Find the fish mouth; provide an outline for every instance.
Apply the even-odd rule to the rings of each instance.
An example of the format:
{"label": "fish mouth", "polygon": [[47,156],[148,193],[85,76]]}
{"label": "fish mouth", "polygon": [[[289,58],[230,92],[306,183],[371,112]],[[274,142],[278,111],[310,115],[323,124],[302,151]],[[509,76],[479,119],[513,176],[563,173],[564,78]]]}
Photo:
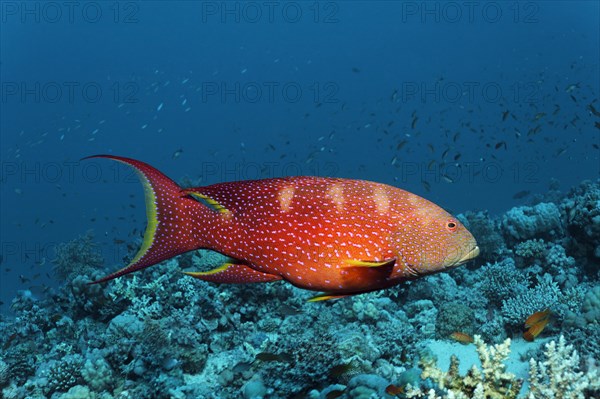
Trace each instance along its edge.
{"label": "fish mouth", "polygon": [[468,261],[475,258],[479,255],[480,251],[480,249],[476,244],[474,248],[473,248],[460,259],[458,261],[455,265],[460,265],[467,262]]}

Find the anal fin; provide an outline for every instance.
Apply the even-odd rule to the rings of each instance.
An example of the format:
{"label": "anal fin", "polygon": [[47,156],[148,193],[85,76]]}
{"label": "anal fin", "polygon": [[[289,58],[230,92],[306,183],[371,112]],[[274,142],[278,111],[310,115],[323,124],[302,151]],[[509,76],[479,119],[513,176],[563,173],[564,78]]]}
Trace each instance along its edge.
{"label": "anal fin", "polygon": [[337,299],[345,297],[353,294],[342,294],[328,293],[324,293],[319,295],[314,296],[307,300],[309,302],[316,302],[328,300]]}
{"label": "anal fin", "polygon": [[241,284],[248,283],[254,283],[267,282],[281,280],[281,276],[260,272],[244,264],[226,263],[216,268],[205,272],[183,272],[187,275],[205,281],[217,283]]}

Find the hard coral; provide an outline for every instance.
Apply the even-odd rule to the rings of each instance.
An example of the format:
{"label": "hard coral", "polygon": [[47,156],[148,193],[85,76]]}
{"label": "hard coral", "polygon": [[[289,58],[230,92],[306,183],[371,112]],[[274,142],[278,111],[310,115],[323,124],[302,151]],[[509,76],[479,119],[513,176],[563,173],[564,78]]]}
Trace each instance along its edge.
{"label": "hard coral", "polygon": [[49,396],[56,392],[65,392],[76,385],[81,381],[81,370],[83,363],[83,359],[81,355],[72,355],[67,357],[51,366],[48,372],[48,383],[46,387],[46,392]]}
{"label": "hard coral", "polygon": [[[505,372],[505,362],[510,352],[510,339],[505,340],[503,344],[488,346],[484,343],[480,336],[475,335],[474,340],[482,366],[480,370],[475,364],[464,377],[459,374],[459,361],[456,356],[452,356],[449,371],[443,371],[437,367],[434,360],[426,357],[421,361],[422,373],[421,378],[425,379],[430,378],[442,389],[447,390],[450,395],[457,399],[512,399],[516,398],[524,382],[511,373]],[[423,393],[418,391],[408,395],[412,397],[422,395]]]}
{"label": "hard coral", "polygon": [[566,216],[567,228],[570,234],[573,238],[573,243],[582,253],[582,255],[592,258],[600,259],[600,180],[594,183],[590,182],[582,183],[562,205]]}
{"label": "hard coral", "polygon": [[528,282],[528,278],[525,273],[515,267],[515,261],[511,258],[507,258],[499,262],[486,265],[479,270],[480,276],[477,282],[475,282],[476,287],[482,292],[489,301],[498,302],[511,298],[523,293],[526,289]]}
{"label": "hard coral", "polygon": [[504,215],[502,223],[506,238],[515,241],[523,241],[534,238],[554,238],[559,237],[562,232],[562,227],[561,214],[557,206],[552,203],[540,203],[532,207],[525,206],[512,208]]}
{"label": "hard coral", "polygon": [[551,276],[546,274],[533,289],[531,288],[517,296],[508,298],[502,302],[502,314],[506,321],[515,326],[523,323],[527,317],[536,312],[549,308],[555,313],[560,310],[558,306],[563,296],[557,283],[552,280]]}
{"label": "hard coral", "polygon": [[478,263],[493,262],[498,260],[503,255],[507,252],[505,243],[501,233],[500,223],[494,219],[486,212],[472,212],[468,211],[463,215],[458,216],[476,239],[481,250],[480,255],[474,262]]}
{"label": "hard coral", "polygon": [[5,363],[0,357],[0,388],[4,387],[4,386],[8,385],[8,384],[10,380],[9,367],[7,363]]}
{"label": "hard coral", "polygon": [[461,332],[469,334],[469,335],[473,333],[474,311],[468,306],[459,302],[451,302],[440,308],[438,312],[436,323],[436,331],[439,338],[448,338],[453,332]]}
{"label": "hard coral", "polygon": [[552,341],[546,345],[545,355],[546,360],[541,362],[537,362],[533,359],[530,360],[530,391],[528,395],[528,399],[543,399],[547,398],[560,399],[582,399],[592,397],[593,392],[599,393],[600,387],[600,376],[596,370],[591,370],[586,373],[579,371],[579,354],[574,350],[572,345],[567,345],[563,335],[561,336],[558,343]]}
{"label": "hard coral", "polygon": [[97,249],[96,245],[93,241],[93,236],[88,232],[87,234],[79,237],[68,243],[59,244],[56,248],[56,257],[53,261],[55,274],[60,278],[64,280],[69,280],[79,275],[88,275],[101,268],[104,262]]}

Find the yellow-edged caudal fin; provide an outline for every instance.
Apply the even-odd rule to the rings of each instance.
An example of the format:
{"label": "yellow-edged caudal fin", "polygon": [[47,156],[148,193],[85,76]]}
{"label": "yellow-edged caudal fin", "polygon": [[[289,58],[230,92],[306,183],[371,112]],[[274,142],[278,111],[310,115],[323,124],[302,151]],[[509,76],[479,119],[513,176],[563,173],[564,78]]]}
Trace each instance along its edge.
{"label": "yellow-edged caudal fin", "polygon": [[389,259],[382,261],[373,261],[357,260],[351,259],[345,261],[346,265],[345,267],[380,267],[385,266],[391,264],[389,263],[395,264],[396,259]]}
{"label": "yellow-edged caudal fin", "polygon": [[142,245],[135,256],[131,261],[129,265],[135,264],[148,252],[154,241],[158,225],[156,198],[156,196],[148,179],[144,174],[137,170],[136,171],[142,183],[144,189],[146,210],[147,224],[144,234]]}
{"label": "yellow-edged caudal fin", "polygon": [[[147,220],[147,225],[141,247],[130,263],[126,267],[93,283],[104,282],[150,266],[185,252],[201,247],[203,243],[200,240],[190,228],[189,211],[185,202],[190,200],[184,198],[178,185],[159,171],[146,163],[132,159],[110,155],[97,155],[89,158],[109,158],[126,164],[134,168],[140,177],[144,189]],[[198,204],[197,214],[208,215],[210,211]]]}

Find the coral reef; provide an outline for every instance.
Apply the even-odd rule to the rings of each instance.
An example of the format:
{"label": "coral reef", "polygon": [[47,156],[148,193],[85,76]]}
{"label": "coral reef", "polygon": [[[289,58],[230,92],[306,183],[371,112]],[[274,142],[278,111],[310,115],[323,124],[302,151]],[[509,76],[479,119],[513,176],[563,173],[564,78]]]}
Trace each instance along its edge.
{"label": "coral reef", "polygon": [[[385,390],[391,385],[413,397],[476,398],[516,397],[522,381],[531,385],[530,398],[576,398],[598,394],[593,369],[600,361],[600,275],[598,265],[600,246],[599,183],[586,182],[563,197],[556,196],[532,206],[519,206],[496,218],[484,212],[467,212],[461,217],[480,242],[483,257],[477,262],[387,290],[321,303],[306,303],[311,294],[286,284],[218,285],[201,282],[182,275],[181,269],[207,270],[224,261],[223,255],[201,250],[164,262],[153,268],[100,285],[87,284],[104,274],[103,263],[90,233],[58,247],[54,268],[62,283],[40,298],[27,289],[20,290],[10,305],[11,313],[0,320],[0,391],[3,398],[101,399],[224,398],[392,398]],[[551,308],[550,323],[533,343],[522,341],[523,322],[536,311]],[[472,350],[474,358],[462,354],[452,360],[450,367],[438,367],[426,349],[434,342]],[[450,342],[453,332],[476,334],[475,343],[479,360],[472,347]],[[542,343],[565,336],[548,345],[542,354]],[[531,375],[517,370],[528,370],[531,358]],[[514,348],[507,359],[510,341]]]}
{"label": "coral reef", "polygon": [[596,395],[600,393],[600,374],[597,369],[593,369],[586,373],[579,371],[579,355],[572,345],[567,345],[564,336],[561,336],[558,342],[552,341],[546,345],[545,356],[547,360],[537,362],[533,359],[530,360],[530,376],[529,380],[530,390],[527,397],[533,399],[553,398],[560,399],[583,399],[591,396],[595,391]]}
{"label": "coral reef", "polygon": [[97,245],[94,242],[92,232],[87,233],[67,243],[60,244],[55,248],[56,258],[52,261],[54,265],[54,271],[58,278],[65,280],[70,280],[76,277],[89,274],[102,268],[104,261],[98,251]]}
{"label": "coral reef", "polygon": [[451,302],[439,310],[436,321],[436,330],[438,338],[448,338],[453,333],[458,331],[469,334],[473,334],[474,311],[468,306],[459,302]]}
{"label": "coral reef", "polygon": [[545,238],[550,239],[558,237],[562,232],[562,223],[561,214],[558,207],[553,203],[541,203],[531,207],[519,207],[513,208],[506,213],[502,220],[502,225],[506,239],[517,241],[523,241],[535,238]]}
{"label": "coral reef", "polygon": [[[501,344],[489,346],[484,343],[480,336],[475,336],[474,340],[481,367],[474,364],[463,377],[459,371],[459,359],[453,354],[448,371],[444,371],[437,367],[435,359],[424,357],[421,362],[423,380],[432,380],[435,384],[435,389],[425,389],[419,385],[411,385],[407,392],[407,397],[411,398],[415,397],[469,399],[507,399],[519,397],[524,380],[513,374],[506,371],[506,362],[510,353],[511,340],[507,339]],[[600,375],[597,368],[590,368],[586,373],[580,370],[579,356],[572,345],[567,345],[563,335],[558,342],[552,341],[546,344],[544,354],[546,360],[538,361],[532,358],[529,361],[529,383],[528,392],[523,396],[529,399],[582,399],[592,397],[600,392]]]}
{"label": "coral reef", "polygon": [[597,182],[594,183],[587,181],[574,189],[566,199],[562,202],[561,207],[566,216],[566,227],[570,234],[570,244],[569,249],[574,253],[576,257],[582,258],[595,259],[596,263],[600,258],[600,190]]}
{"label": "coral reef", "polygon": [[456,399],[465,399],[469,398],[480,399],[499,399],[503,398],[510,399],[516,398],[522,387],[523,381],[517,378],[514,374],[506,372],[504,363],[510,352],[510,339],[506,339],[502,344],[487,346],[479,335],[475,335],[474,341],[481,364],[481,369],[473,364],[465,376],[461,376],[459,372],[459,360],[456,356],[452,356],[449,371],[442,371],[435,365],[435,360],[427,357],[422,360],[421,365],[423,371],[421,376],[424,380],[429,378],[435,382],[439,388],[452,393]]}

